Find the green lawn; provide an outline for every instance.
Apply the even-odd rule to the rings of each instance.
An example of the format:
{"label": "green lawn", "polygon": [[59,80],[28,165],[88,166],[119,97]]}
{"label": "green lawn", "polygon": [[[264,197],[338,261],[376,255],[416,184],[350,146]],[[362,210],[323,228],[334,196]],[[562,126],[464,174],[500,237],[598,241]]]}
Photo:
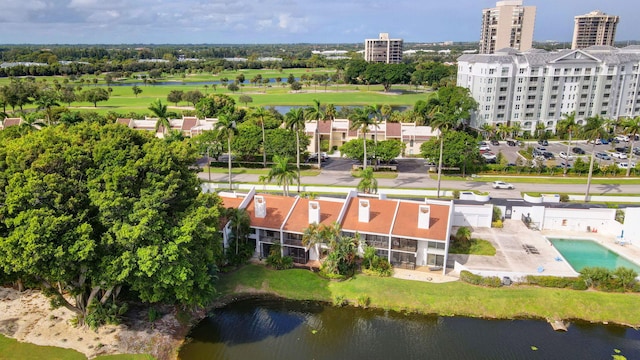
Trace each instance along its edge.
{"label": "green lawn", "polygon": [[[88,358],[83,354],[71,349],[61,348],[49,346],[41,346],[29,343],[25,343],[0,335],[0,360],[38,360],[42,359],[53,360],[85,360]],[[94,359],[100,360],[149,360],[154,359],[152,356],[143,354],[125,354],[123,355],[115,355],[99,356]]]}
{"label": "green lawn", "polygon": [[[318,85],[304,86],[299,92],[292,92],[286,82],[289,73],[299,78],[302,74],[325,73],[334,73],[335,69],[318,68],[320,69],[287,69],[280,72],[271,69],[259,70],[226,71],[219,74],[189,74],[184,79],[179,75],[169,75],[156,81],[166,82],[171,81],[176,85],[140,85],[142,92],[136,97],[131,89],[135,81],[140,84],[141,80],[132,78],[120,83],[124,85],[111,84],[112,93],[108,101],[98,103],[96,108],[91,102],[73,102],[69,108],[73,110],[92,110],[102,114],[112,111],[122,114],[132,112],[150,114],[148,107],[156,98],[166,102],[167,94],[172,90],[181,90],[185,91],[198,90],[204,94],[218,93],[231,95],[236,101],[238,106],[246,106],[237,102],[240,95],[249,95],[253,100],[248,106],[269,106],[284,105],[311,106],[315,98],[323,104],[349,105],[386,104],[400,106],[413,106],[417,100],[425,100],[428,94],[424,91],[417,91],[409,85],[394,85],[390,92],[384,93],[382,85],[363,86],[359,85],[330,84],[325,91],[324,86]],[[233,94],[220,84],[214,89],[210,84],[207,88],[193,82],[218,81],[224,76],[232,82],[240,72],[244,74],[246,81],[239,91]],[[273,83],[271,87],[257,86],[249,83],[249,79],[260,73],[263,78],[282,78],[284,86]],[[49,76],[47,77],[36,77],[37,81],[46,80],[49,84],[55,79],[63,85],[64,76]],[[81,84],[77,81],[70,81],[70,85],[81,86],[84,91],[97,85],[92,84]],[[97,86],[107,87],[103,75],[100,75]],[[169,103],[169,110],[181,113],[182,109],[176,109],[175,104]],[[0,86],[9,84],[10,78],[0,78]],[[181,107],[193,105],[183,101],[176,104]],[[85,75],[81,78],[92,80],[94,76]],[[35,105],[25,106],[25,109],[33,109]]]}
{"label": "green lawn", "polygon": [[235,272],[221,276],[218,287],[221,295],[232,295],[235,289],[243,291],[258,290],[267,291],[276,295],[294,299],[320,300],[330,302],[336,296],[344,296],[353,304],[360,295],[369,296],[373,307],[431,313],[449,316],[457,315],[462,316],[494,318],[518,318],[523,317],[561,319],[582,319],[594,322],[601,322],[605,321],[636,326],[640,325],[640,312],[637,311],[640,295],[543,288],[524,286],[514,286],[495,289],[475,286],[460,282],[438,284],[389,278],[381,278],[359,275],[347,281],[337,282],[325,280],[307,270],[274,271],[258,265],[249,265]]}
{"label": "green lawn", "polygon": [[472,238],[469,242],[465,243],[460,242],[456,241],[452,242],[448,253],[457,254],[482,255],[491,256],[495,256],[496,250],[494,246],[487,240],[481,239]]}

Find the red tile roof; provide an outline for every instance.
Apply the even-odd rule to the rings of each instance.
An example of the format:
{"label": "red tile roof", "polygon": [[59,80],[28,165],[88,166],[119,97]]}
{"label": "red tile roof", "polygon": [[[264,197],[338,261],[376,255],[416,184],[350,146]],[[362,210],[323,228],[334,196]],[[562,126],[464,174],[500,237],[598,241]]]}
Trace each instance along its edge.
{"label": "red tile roof", "polygon": [[185,131],[190,131],[193,127],[197,125],[198,121],[196,117],[185,117],[183,121],[182,130]]}
{"label": "red tile roof", "polygon": [[279,230],[295,201],[295,198],[289,197],[279,196],[264,194],[259,194],[259,196],[263,196],[265,200],[267,209],[265,218],[259,218],[255,216],[255,198],[251,200],[247,207],[247,210],[250,216],[252,228],[253,227],[265,228]]}
{"label": "red tile roof", "polygon": [[[296,204],[290,217],[287,221],[283,229],[286,230],[296,232],[303,232],[309,225],[309,199],[301,199]],[[320,224],[330,226],[333,222],[338,220],[339,213],[343,206],[343,202],[321,200],[313,200],[318,202],[320,206]]]}
{"label": "red tile roof", "polygon": [[400,138],[401,136],[401,123],[393,123],[387,122],[386,125],[386,136],[387,138],[391,137],[396,138]]}
{"label": "red tile roof", "polygon": [[343,230],[350,231],[356,231],[388,235],[390,231],[398,201],[394,200],[383,200],[368,198],[370,211],[370,222],[358,222],[359,200],[364,198],[351,198],[342,223]]}
{"label": "red tile roof", "polygon": [[127,126],[129,126],[131,122],[132,119],[128,118],[118,118],[116,121],[116,123],[121,124]]}
{"label": "red tile roof", "polygon": [[3,126],[6,128],[7,127],[20,125],[20,124],[22,120],[21,118],[5,118],[3,122]]}
{"label": "red tile roof", "polygon": [[331,134],[332,126],[332,121],[328,120],[324,120],[319,122],[319,133],[322,134]]}
{"label": "red tile roof", "polygon": [[447,229],[449,228],[449,216],[450,206],[429,204],[430,208],[430,224],[429,229],[424,229],[418,228],[418,220],[419,206],[423,204],[412,202],[400,202],[398,212],[392,233],[393,236],[440,240],[446,240]]}

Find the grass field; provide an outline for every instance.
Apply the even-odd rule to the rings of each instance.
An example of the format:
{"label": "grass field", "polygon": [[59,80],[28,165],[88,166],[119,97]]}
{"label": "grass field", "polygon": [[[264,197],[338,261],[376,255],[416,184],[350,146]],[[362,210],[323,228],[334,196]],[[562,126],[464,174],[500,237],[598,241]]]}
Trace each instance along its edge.
{"label": "grass field", "polygon": [[[166,103],[167,94],[172,90],[181,90],[185,91],[198,90],[205,94],[217,93],[231,95],[236,101],[238,106],[246,106],[237,102],[240,95],[248,95],[254,100],[247,106],[311,106],[315,98],[323,104],[348,105],[384,104],[399,106],[413,106],[417,100],[424,100],[428,95],[422,90],[417,92],[410,85],[394,85],[388,93],[384,93],[382,85],[331,85],[326,88],[321,85],[304,86],[300,91],[292,92],[286,82],[289,73],[299,78],[302,74],[333,73],[335,69],[322,69],[288,69],[281,72],[272,69],[256,70],[226,71],[217,75],[205,74],[190,74],[185,77],[168,75],[156,81],[175,83],[170,85],[138,85],[143,91],[136,97],[133,93],[132,88],[134,81],[140,84],[141,80],[132,79],[110,85],[112,91],[109,101],[99,102],[97,107],[87,102],[75,102],[61,105],[68,106],[72,110],[90,110],[105,114],[110,111],[125,114],[130,112],[150,114],[149,105],[158,98]],[[194,82],[217,81],[226,76],[232,82],[240,72],[245,76],[245,84],[237,93],[231,93],[221,84],[217,85],[215,91],[211,84],[206,88],[201,84],[194,84]],[[257,74],[261,74],[263,78],[271,78],[282,77],[283,86],[272,83],[272,87],[258,86],[248,83]],[[62,84],[65,78],[60,76],[37,77],[37,81],[44,81],[51,83],[55,79]],[[169,104],[169,110],[181,113],[183,107],[190,107],[194,105],[180,101],[178,110],[173,103]],[[97,86],[106,87],[104,75],[100,75]],[[0,78],[0,86],[9,84],[10,78]],[[82,89],[89,89],[97,85],[84,83]],[[92,80],[96,76],[83,76],[82,79]],[[81,85],[78,81],[69,81],[73,86]],[[33,105],[24,108],[33,109]]]}
{"label": "grass field", "polygon": [[469,242],[463,243],[456,241],[452,242],[449,249],[449,253],[454,254],[465,254],[476,255],[495,256],[496,252],[495,248],[489,241],[481,239],[472,238]]}
{"label": "grass field", "polygon": [[[13,339],[0,335],[0,360],[39,360],[43,359],[52,360],[85,360],[88,358],[83,354],[74,350],[49,346],[41,346],[29,343],[23,343]],[[97,360],[150,360],[154,359],[152,356],[143,354],[127,354],[123,355],[109,355],[96,357]]]}
{"label": "grass field", "polygon": [[221,295],[229,295],[238,287],[267,291],[287,298],[325,301],[330,302],[337,296],[343,296],[353,304],[362,295],[370,296],[372,307],[387,309],[439,314],[446,316],[461,316],[510,319],[515,318],[580,319],[595,322],[610,322],[636,326],[640,325],[640,314],[637,310],[640,295],[519,286],[496,288],[479,287],[460,282],[438,284],[389,278],[381,278],[359,275],[347,281],[337,282],[328,281],[307,270],[298,270],[274,271],[258,265],[249,265],[235,272],[222,276],[218,286]]}

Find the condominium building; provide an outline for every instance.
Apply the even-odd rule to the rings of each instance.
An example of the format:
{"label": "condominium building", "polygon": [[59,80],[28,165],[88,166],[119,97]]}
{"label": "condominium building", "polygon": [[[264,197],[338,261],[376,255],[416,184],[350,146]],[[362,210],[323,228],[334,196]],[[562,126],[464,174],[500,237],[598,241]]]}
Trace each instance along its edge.
{"label": "condominium building", "polygon": [[596,10],[584,15],[575,16],[575,24],[572,45],[572,49],[578,49],[585,48],[596,45],[603,45],[614,46],[616,28],[620,17],[612,15],[608,15],[598,10]]}
{"label": "condominium building", "polygon": [[365,46],[364,57],[367,62],[375,62],[393,64],[400,63],[402,62],[403,48],[403,39],[390,39],[388,33],[380,33],[378,39],[365,39]]}
{"label": "condominium building", "polygon": [[479,52],[482,54],[490,54],[503,48],[512,48],[523,51],[530,49],[532,47],[536,7],[534,6],[523,6],[522,0],[510,0],[508,1],[498,1],[495,8],[491,8],[483,9],[482,18],[482,23]]}
{"label": "condominium building", "polygon": [[640,45],[622,48],[595,46],[584,49],[566,50],[551,52],[535,49],[525,52],[518,52],[510,48],[493,54],[462,55],[458,60],[457,86],[468,88],[479,105],[471,120],[471,126],[479,128],[485,123],[501,126],[519,124],[521,130],[533,133],[539,123],[547,130],[554,131],[557,123],[564,115],[575,111],[577,124],[582,124],[586,118],[597,115],[608,118],[632,117],[640,115],[640,91],[638,77],[640,73]]}

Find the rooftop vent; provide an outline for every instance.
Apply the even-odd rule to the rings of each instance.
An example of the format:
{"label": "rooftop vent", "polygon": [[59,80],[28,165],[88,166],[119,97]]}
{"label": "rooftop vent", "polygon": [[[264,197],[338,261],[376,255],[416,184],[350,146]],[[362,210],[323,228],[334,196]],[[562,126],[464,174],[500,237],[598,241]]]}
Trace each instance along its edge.
{"label": "rooftop vent", "polygon": [[266,201],[263,196],[256,195],[255,197],[254,195],[255,216],[258,218],[265,218],[266,216]]}

